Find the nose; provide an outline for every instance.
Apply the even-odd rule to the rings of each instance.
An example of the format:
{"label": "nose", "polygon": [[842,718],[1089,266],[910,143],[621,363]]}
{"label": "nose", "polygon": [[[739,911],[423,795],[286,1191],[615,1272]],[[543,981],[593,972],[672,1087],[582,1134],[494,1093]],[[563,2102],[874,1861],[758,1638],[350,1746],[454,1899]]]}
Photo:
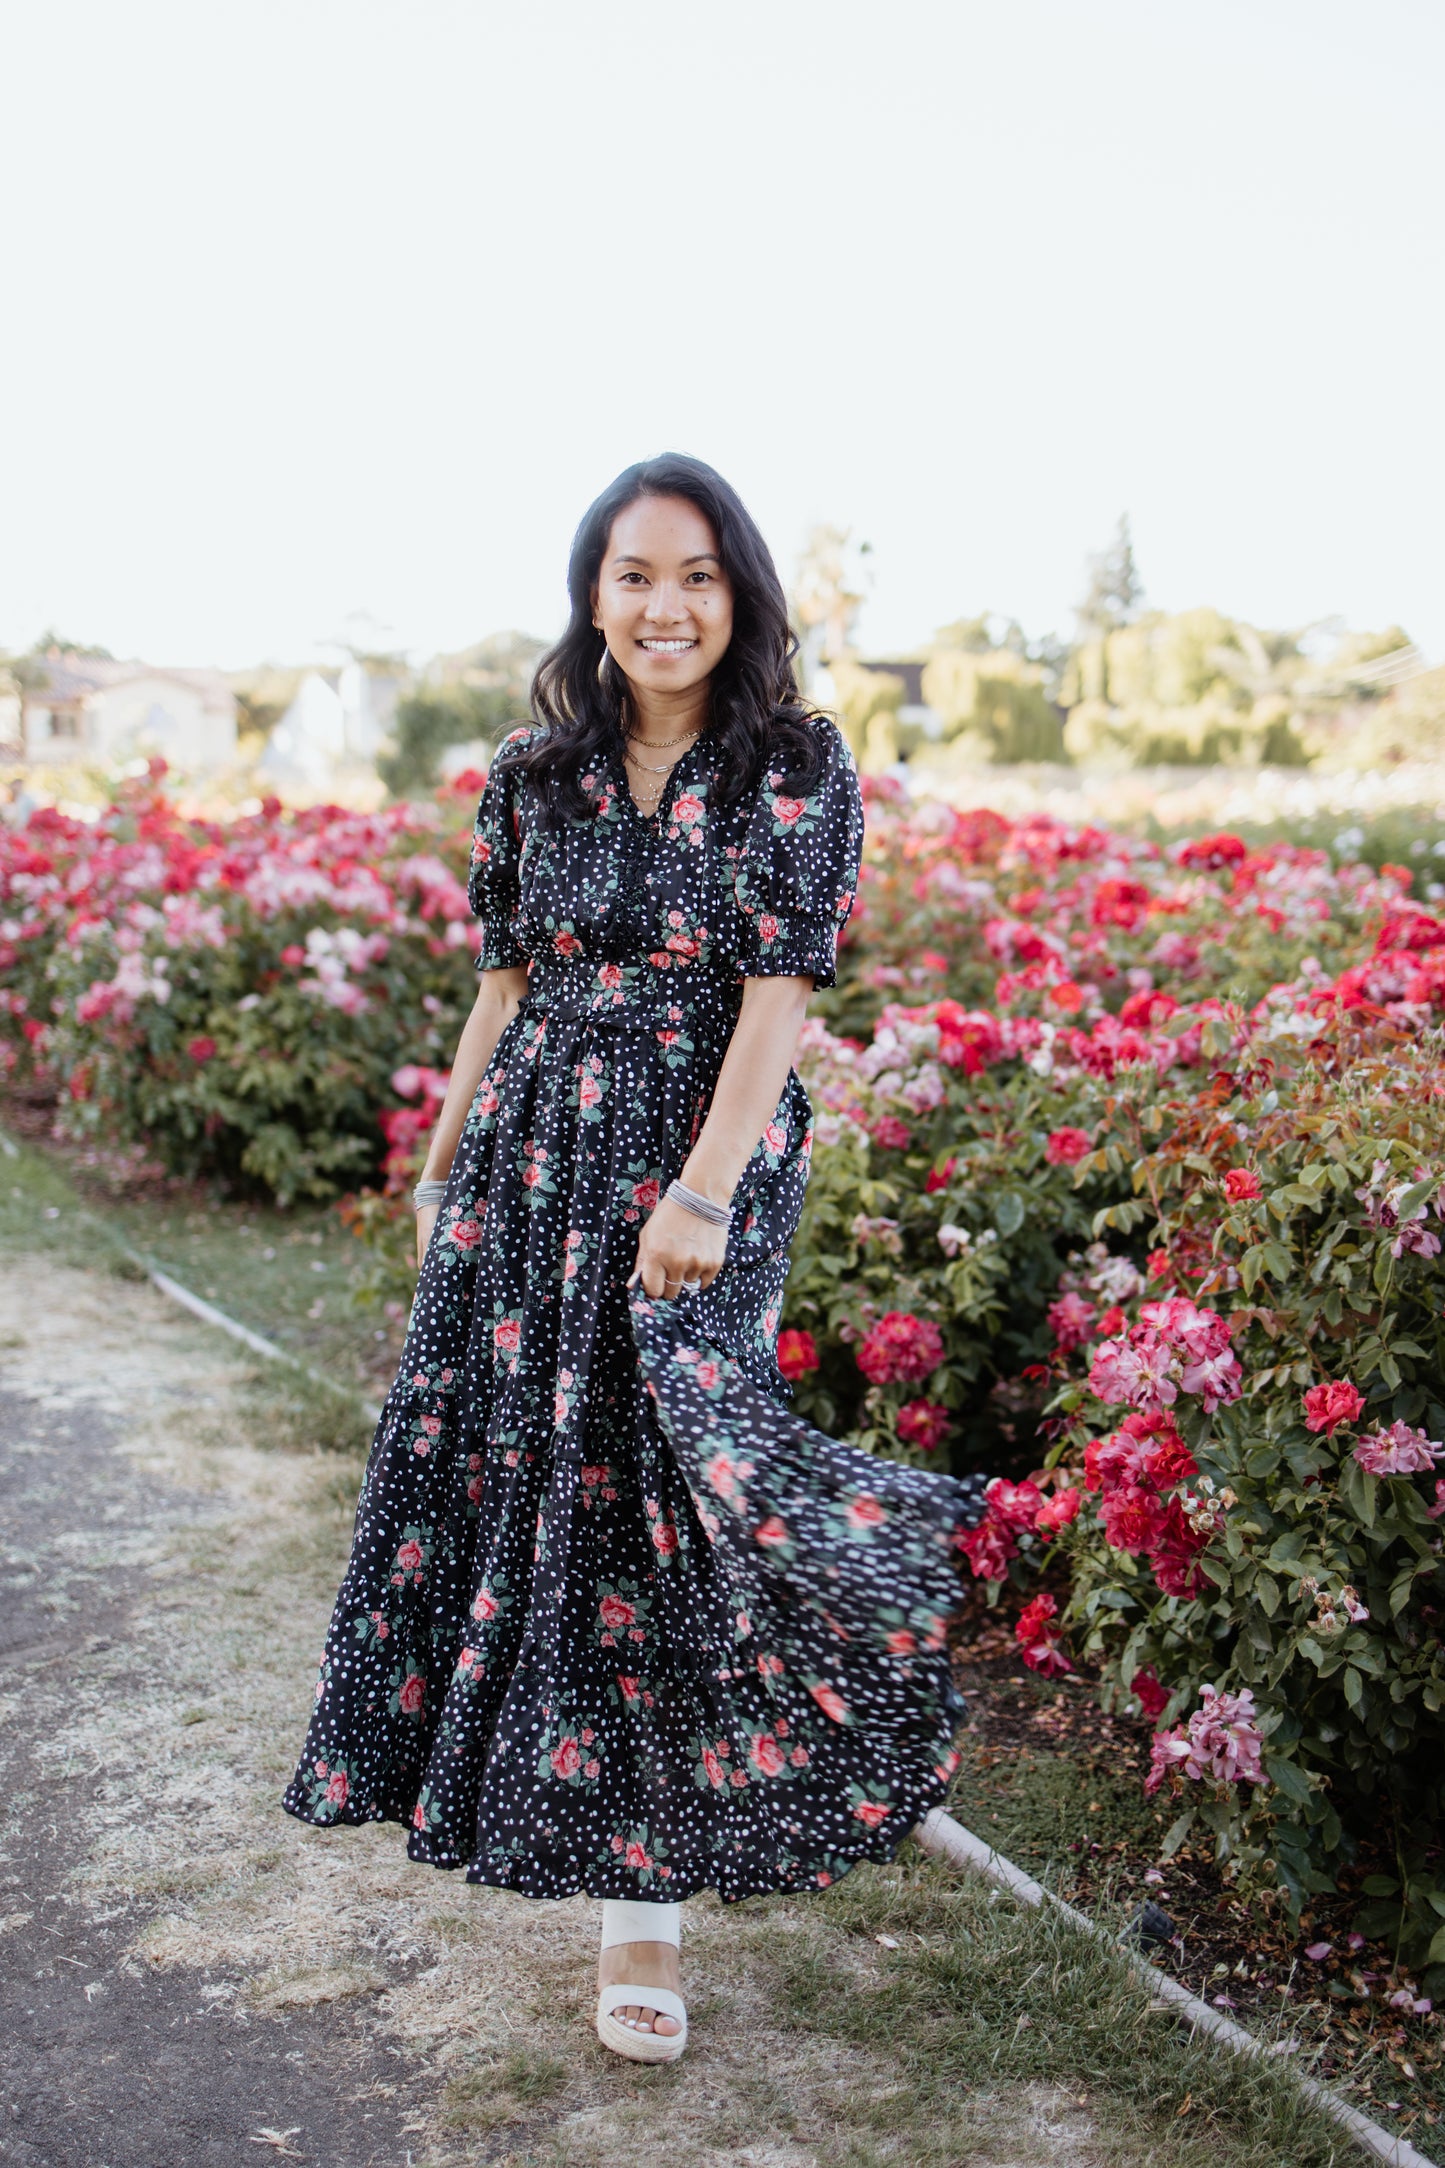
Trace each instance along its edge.
{"label": "nose", "polygon": [[682,589],[676,581],[661,580],[651,590],[644,615],[647,621],[659,625],[675,624],[684,620],[688,614]]}

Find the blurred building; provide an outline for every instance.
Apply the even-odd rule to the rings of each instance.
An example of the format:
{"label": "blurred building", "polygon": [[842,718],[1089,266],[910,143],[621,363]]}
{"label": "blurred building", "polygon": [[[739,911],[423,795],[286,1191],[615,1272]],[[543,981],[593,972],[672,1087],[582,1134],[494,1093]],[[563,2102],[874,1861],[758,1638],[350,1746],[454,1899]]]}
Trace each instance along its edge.
{"label": "blurred building", "polygon": [[398,702],[411,681],[403,665],[382,669],[369,662],[354,660],[338,667],[308,669],[301,674],[289,703],[274,725],[256,767],[259,776],[278,785],[327,790],[346,772],[370,770],[391,728]]}
{"label": "blurred building", "polygon": [[85,656],[57,649],[39,657],[19,702],[19,748],[24,758],[35,763],[114,763],[158,753],[172,766],[187,773],[221,769],[235,759],[237,734],[236,701],[222,673],[207,669],[178,669]]}

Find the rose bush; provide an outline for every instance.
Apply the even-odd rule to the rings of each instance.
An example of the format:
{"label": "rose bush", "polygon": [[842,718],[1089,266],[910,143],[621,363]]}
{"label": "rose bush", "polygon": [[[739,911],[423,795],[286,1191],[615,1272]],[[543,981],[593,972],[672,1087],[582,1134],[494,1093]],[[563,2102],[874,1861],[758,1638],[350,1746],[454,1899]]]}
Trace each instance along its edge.
{"label": "rose bush", "polygon": [[[1442,1802],[1441,1527],[1445,1517],[1441,1035],[1445,924],[1410,895],[1410,873],[1219,836],[1169,848],[1088,828],[907,805],[889,786],[871,790],[868,860],[837,991],[821,996],[800,1057],[816,1105],[815,1158],[778,1351],[801,1410],[829,1430],[921,1464],[996,1471],[965,1565],[992,1589],[1017,1587],[1021,1660],[1045,1677],[1077,1670],[1157,1724],[1152,1785],[1178,1802],[1170,1842],[1206,1827],[1224,1858],[1281,1881],[1297,1903],[1330,1882],[1362,1836],[1393,1838],[1394,1870],[1366,1884],[1368,1933],[1395,1933],[1410,1960],[1445,1963],[1445,1901],[1432,1844]],[[471,929],[461,888],[470,793],[429,814],[257,813],[224,825],[183,818],[152,780],[126,788],[94,824],[43,813],[0,837],[0,1004],[14,1079],[56,1093],[64,1129],[147,1146],[170,1166],[269,1184],[282,1197],[384,1173],[348,1210],[403,1295],[412,1228],[407,1199],[470,986]]]}
{"label": "rose bush", "polygon": [[399,1066],[449,1056],[468,999],[476,932],[466,904],[466,821],[479,777],[464,776],[437,807],[360,815],[330,806],[287,815],[275,799],[228,823],[187,816],[164,794],[162,762],[145,779],[124,784],[93,822],[41,808],[19,829],[0,828],[0,1059],[14,1084],[54,1092],[62,1134],[144,1149],[173,1173],[214,1175],[289,1198],[328,1195],[374,1170],[382,1150],[377,1118]]}

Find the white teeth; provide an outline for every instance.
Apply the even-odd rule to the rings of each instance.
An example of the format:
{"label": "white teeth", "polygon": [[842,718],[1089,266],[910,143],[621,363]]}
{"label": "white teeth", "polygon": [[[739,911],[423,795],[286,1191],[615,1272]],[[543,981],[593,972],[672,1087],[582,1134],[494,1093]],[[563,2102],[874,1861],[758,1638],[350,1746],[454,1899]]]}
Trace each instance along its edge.
{"label": "white teeth", "polygon": [[678,640],[644,639],[641,643],[646,651],[655,653],[678,654],[689,651],[697,645],[696,640]]}

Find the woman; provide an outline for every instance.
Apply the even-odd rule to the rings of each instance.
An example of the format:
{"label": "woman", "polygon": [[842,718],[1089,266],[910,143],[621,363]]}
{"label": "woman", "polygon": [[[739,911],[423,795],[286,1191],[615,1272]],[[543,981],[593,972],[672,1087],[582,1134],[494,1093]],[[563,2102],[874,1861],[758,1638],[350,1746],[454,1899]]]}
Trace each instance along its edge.
{"label": "woman", "polygon": [[470,899],[483,924],[479,983],[416,1199],[420,1278],[402,1363],[377,1429],[290,1810],[312,1823],[406,1820],[411,1857],[540,1898],[586,1890],[604,1900],[598,2033],[634,2060],[672,2060],[686,2043],[678,1974],[679,1903],[705,1886],[724,1898],[825,1887],[861,1858],[886,1859],[947,1786],[958,1713],[943,1642],[963,1488],[837,1445],[788,1414],[774,1350],[788,1253],[806,1183],[812,1116],[791,1062],[811,989],[832,984],[837,938],[856,889],[862,822],[857,782],[840,735],[798,695],[783,592],[761,535],[731,488],[701,462],[669,456],[627,469],[587,513],[571,552],[569,628],[536,673],[535,727],[515,733],[495,761],[477,814]]}

